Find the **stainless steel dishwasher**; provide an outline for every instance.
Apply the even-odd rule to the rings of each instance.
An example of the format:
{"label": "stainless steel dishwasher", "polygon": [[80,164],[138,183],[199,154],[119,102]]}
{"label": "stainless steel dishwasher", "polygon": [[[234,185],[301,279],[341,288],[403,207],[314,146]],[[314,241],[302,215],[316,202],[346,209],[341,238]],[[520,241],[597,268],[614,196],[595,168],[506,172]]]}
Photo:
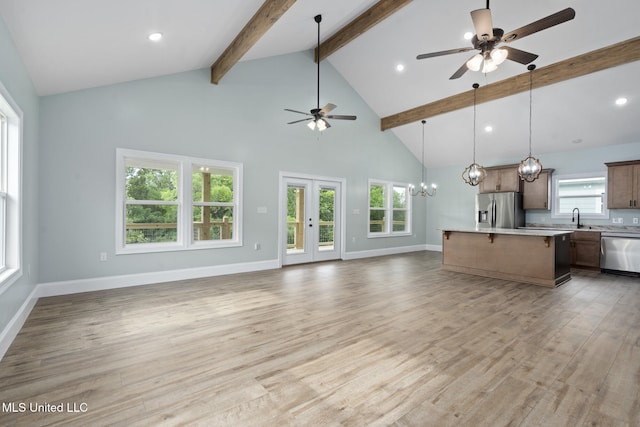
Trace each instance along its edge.
{"label": "stainless steel dishwasher", "polygon": [[610,232],[601,232],[601,268],[603,272],[607,272],[640,276],[640,233]]}

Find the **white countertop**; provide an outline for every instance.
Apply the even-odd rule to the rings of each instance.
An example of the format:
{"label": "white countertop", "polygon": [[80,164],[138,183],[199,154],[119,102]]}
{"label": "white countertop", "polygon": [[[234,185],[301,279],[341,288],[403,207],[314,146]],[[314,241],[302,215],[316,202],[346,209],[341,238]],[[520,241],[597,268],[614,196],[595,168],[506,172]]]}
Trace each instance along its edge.
{"label": "white countertop", "polygon": [[463,232],[472,233],[495,234],[515,235],[526,236],[536,236],[549,237],[570,234],[574,231],[562,230],[527,229],[516,229],[494,228],[473,228],[445,228],[441,230],[444,232]]}

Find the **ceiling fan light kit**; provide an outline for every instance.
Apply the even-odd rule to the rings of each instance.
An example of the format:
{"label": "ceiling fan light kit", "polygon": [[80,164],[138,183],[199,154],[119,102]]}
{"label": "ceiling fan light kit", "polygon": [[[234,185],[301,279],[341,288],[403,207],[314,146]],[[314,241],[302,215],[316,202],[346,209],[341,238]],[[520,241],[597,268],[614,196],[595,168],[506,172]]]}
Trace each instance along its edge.
{"label": "ceiling fan light kit", "polygon": [[529,155],[521,161],[518,167],[518,173],[521,179],[527,182],[532,182],[536,180],[542,170],[542,165],[539,159],[533,157],[531,153],[532,129],[532,93],[533,79],[532,81],[533,71],[536,67],[534,64],[530,64],[527,68],[529,71],[529,78],[530,82],[529,89]]}
{"label": "ceiling fan light kit", "polygon": [[314,132],[316,128],[321,132],[332,126],[326,119],[347,120],[356,120],[356,115],[326,115],[331,111],[336,108],[336,105],[329,103],[322,108],[319,107],[320,100],[320,23],[322,19],[322,15],[315,15],[314,20],[318,25],[317,46],[317,55],[318,59],[317,64],[317,101],[316,108],[311,109],[309,113],[291,109],[284,109],[287,111],[310,116],[309,118],[288,122],[288,124],[293,124],[301,122],[310,121],[307,125]]}
{"label": "ceiling fan light kit", "polygon": [[418,55],[416,59],[423,59],[475,50],[480,51],[464,63],[449,79],[458,79],[468,70],[486,73],[496,70],[498,66],[508,59],[523,64],[528,64],[534,61],[538,55],[510,47],[497,47],[502,43],[508,43],[567,21],[572,20],[575,16],[575,9],[568,8],[538,20],[505,34],[501,28],[494,28],[488,0],[485,9],[478,9],[470,12],[476,34],[471,37],[472,47],[453,49]]}
{"label": "ceiling fan light kit", "polygon": [[476,153],[476,92],[479,86],[478,82],[473,84],[474,93],[473,112],[474,112],[473,125],[473,162],[468,167],[463,170],[462,177],[464,182],[472,186],[476,186],[482,182],[486,176],[486,171],[483,167],[476,163],[475,155]]}
{"label": "ceiling fan light kit", "polygon": [[422,178],[419,191],[413,184],[409,184],[409,191],[412,196],[417,196],[419,195],[423,197],[430,196],[435,196],[437,189],[436,184],[432,183],[431,186],[431,192],[429,192],[429,188],[424,182],[424,163],[423,165],[425,148],[424,135],[425,130],[424,129],[426,120],[422,120],[422,157],[420,161],[422,168]]}

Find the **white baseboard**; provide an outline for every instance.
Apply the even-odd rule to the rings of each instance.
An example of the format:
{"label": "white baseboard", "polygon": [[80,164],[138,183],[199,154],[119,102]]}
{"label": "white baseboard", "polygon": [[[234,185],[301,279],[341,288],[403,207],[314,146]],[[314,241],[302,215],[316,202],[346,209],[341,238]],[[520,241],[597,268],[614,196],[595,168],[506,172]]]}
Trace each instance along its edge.
{"label": "white baseboard", "polygon": [[430,251],[441,252],[442,252],[442,245],[426,245],[426,250]]}
{"label": "white baseboard", "polygon": [[5,328],[0,333],[0,359],[1,361],[13,341],[23,326],[26,320],[31,312],[37,301],[37,286],[33,290],[21,306],[18,311],[11,319]]}
{"label": "white baseboard", "polygon": [[350,252],[346,252],[344,259],[347,260],[358,259],[381,256],[391,255],[428,250],[426,245],[416,245],[412,246],[408,246],[388,248],[379,249],[371,250]]}
{"label": "white baseboard", "polygon": [[145,273],[66,281],[42,283],[37,286],[37,297],[46,297],[127,287],[174,281],[193,279],[231,274],[266,270],[279,268],[277,260],[264,261],[193,268]]}

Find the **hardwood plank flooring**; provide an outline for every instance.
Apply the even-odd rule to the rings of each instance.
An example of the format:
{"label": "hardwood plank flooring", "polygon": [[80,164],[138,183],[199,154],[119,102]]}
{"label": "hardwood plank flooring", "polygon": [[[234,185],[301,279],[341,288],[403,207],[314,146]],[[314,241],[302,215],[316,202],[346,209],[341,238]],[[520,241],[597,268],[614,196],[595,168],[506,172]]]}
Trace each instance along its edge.
{"label": "hardwood plank flooring", "polygon": [[143,426],[154,425],[263,426],[508,426],[640,426],[640,279],[574,270],[572,280],[554,289],[440,270],[441,253],[419,252],[404,255],[286,267],[282,269],[40,299],[0,365],[0,426]]}

